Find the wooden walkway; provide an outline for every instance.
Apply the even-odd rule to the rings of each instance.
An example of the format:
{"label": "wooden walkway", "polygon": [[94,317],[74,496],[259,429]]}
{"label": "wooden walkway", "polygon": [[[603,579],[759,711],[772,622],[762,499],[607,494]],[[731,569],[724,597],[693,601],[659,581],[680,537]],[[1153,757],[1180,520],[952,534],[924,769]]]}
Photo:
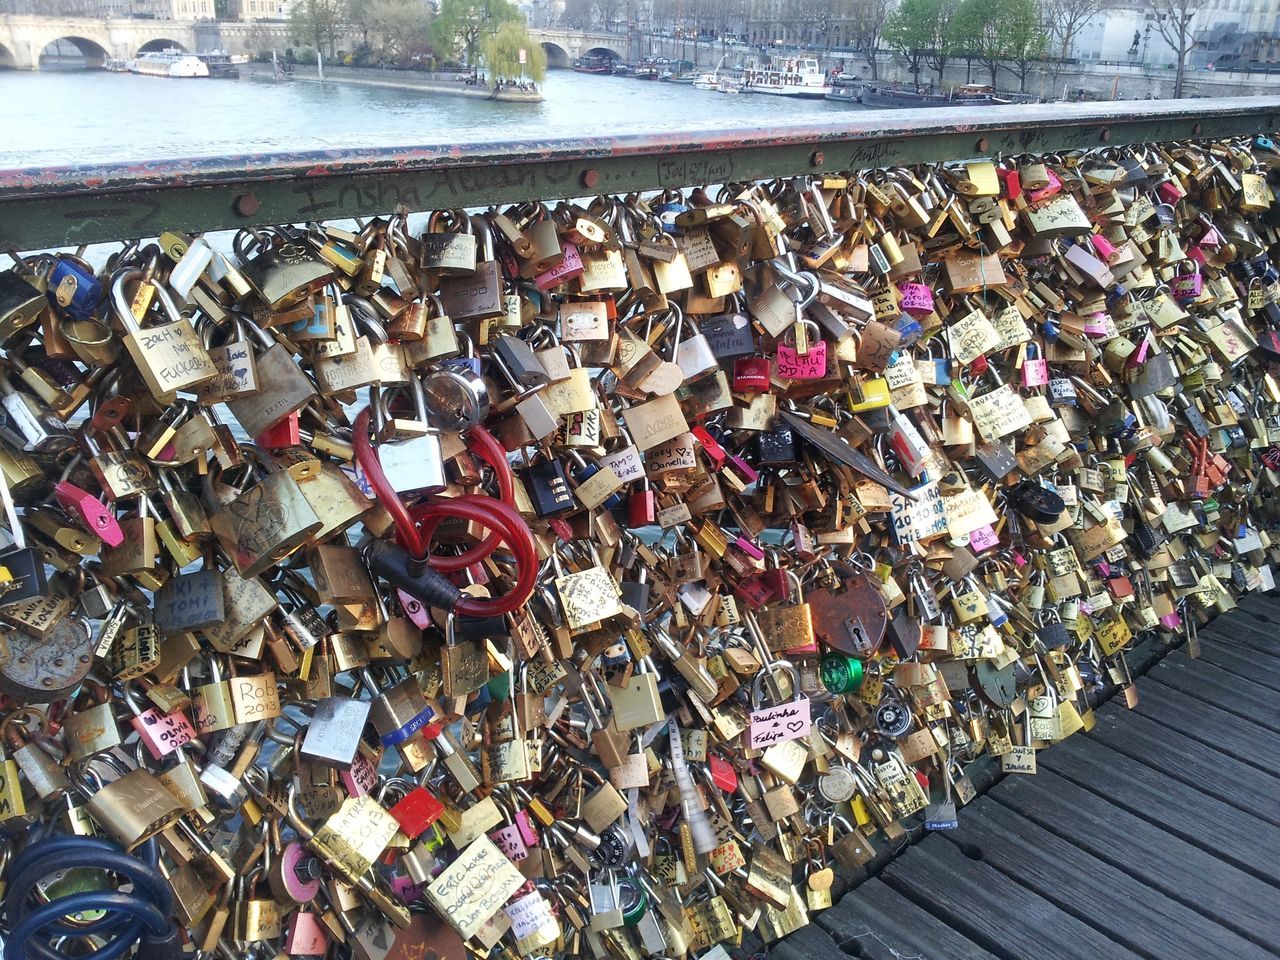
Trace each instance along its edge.
{"label": "wooden walkway", "polygon": [[1097,711],[1097,727],[1039,753],[1036,776],[1009,776],[960,812],[960,829],[930,835],[802,929],[769,950],[775,960],[835,960],[843,956],[890,960],[1274,960],[1280,957],[1280,599],[1255,595],[1199,632],[1203,654],[1195,661],[1179,648],[1137,681],[1141,703],[1131,712],[1115,697]]}

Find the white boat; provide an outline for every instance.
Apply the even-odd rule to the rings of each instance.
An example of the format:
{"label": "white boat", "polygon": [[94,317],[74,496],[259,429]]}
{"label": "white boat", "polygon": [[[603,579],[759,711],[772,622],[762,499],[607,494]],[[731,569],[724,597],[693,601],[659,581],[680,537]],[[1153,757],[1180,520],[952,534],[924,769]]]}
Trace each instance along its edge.
{"label": "white boat", "polygon": [[704,73],[696,77],[693,81],[694,89],[717,90],[720,86],[722,78],[720,77],[719,72],[729,54],[724,54],[715,69],[708,73]]}
{"label": "white boat", "polygon": [[208,77],[210,74],[208,65],[195,55],[176,50],[167,50],[159,52],[147,52],[128,62],[128,68],[130,72],[143,75],[166,77]]}
{"label": "white boat", "polygon": [[743,84],[739,81],[728,79],[722,79],[715,88],[717,92],[725,94],[739,94],[744,92]]}
{"label": "white boat", "polygon": [[757,66],[750,60],[743,70],[743,92],[820,99],[831,93],[832,88],[816,59],[801,57],[780,59],[777,65]]}

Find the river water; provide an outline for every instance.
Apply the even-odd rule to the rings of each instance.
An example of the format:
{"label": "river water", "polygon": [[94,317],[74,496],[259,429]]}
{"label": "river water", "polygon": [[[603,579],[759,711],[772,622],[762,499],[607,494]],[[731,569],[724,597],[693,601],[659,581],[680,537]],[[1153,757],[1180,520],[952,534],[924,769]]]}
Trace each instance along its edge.
{"label": "river water", "polygon": [[759,95],[727,95],[682,85],[550,70],[542,104],[507,104],[391,88],[267,80],[160,79],[93,71],[55,72],[0,71],[0,168],[287,150],[382,146],[606,134],[615,131],[674,130],[707,126],[758,127],[804,119],[831,120],[860,107],[826,101]]}

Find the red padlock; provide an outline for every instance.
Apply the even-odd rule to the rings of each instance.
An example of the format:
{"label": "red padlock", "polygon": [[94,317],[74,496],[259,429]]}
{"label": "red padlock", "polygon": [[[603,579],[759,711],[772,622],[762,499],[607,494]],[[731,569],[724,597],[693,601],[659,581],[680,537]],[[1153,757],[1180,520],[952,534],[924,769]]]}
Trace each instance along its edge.
{"label": "red padlock", "polygon": [[656,495],[645,479],[643,488],[633,492],[628,496],[627,505],[627,528],[634,529],[656,523]]}
{"label": "red padlock", "polygon": [[444,805],[441,801],[424,788],[419,786],[414,788],[387,811],[398,821],[402,832],[410,839],[416,839],[444,813]]}
{"label": "red padlock", "polygon": [[736,791],[738,786],[738,777],[735,769],[731,763],[715,755],[710,755],[708,761],[712,780],[718,788],[727,793],[732,793]]}
{"label": "red padlock", "polygon": [[736,392],[745,393],[758,393],[768,391],[770,383],[770,362],[768,358],[752,356],[738,358],[734,364],[733,388]]}
{"label": "red padlock", "polygon": [[278,449],[290,446],[296,446],[301,444],[300,426],[300,415],[297,411],[288,415],[270,427],[257,438],[258,445],[268,449]]}
{"label": "red padlock", "polygon": [[97,536],[108,546],[119,547],[124,541],[124,535],[114,514],[92,494],[67,481],[63,480],[56,484],[53,493],[59,505],[70,515],[80,522],[84,528]]}
{"label": "red padlock", "polygon": [[715,470],[719,470],[724,464],[728,454],[718,441],[703,426],[696,426],[690,431],[693,437],[703,449]]}

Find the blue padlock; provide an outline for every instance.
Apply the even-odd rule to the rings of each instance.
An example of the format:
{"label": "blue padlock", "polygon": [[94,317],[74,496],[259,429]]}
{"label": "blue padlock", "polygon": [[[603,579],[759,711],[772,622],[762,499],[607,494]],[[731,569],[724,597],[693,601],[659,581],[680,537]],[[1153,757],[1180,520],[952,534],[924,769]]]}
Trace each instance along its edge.
{"label": "blue padlock", "polygon": [[64,254],[56,257],[47,290],[47,298],[52,305],[60,309],[69,318],[77,320],[88,320],[94,315],[103,298],[103,287],[90,265],[79,258]]}
{"label": "blue padlock", "polygon": [[908,348],[915,344],[923,336],[924,330],[920,322],[909,314],[904,313],[895,321],[893,328],[901,334],[900,348]]}
{"label": "blue padlock", "polygon": [[1048,343],[1054,343],[1058,340],[1060,332],[1060,327],[1056,319],[1050,318],[1046,318],[1041,325],[1041,330],[1047,344]]}
{"label": "blue padlock", "polygon": [[[572,473],[577,485],[584,483],[601,470],[599,465],[586,461],[575,451],[572,455],[577,462],[577,466],[572,469]],[[615,492],[605,499],[602,504],[603,508],[610,510],[622,507],[625,501],[620,493]]]}
{"label": "blue padlock", "polygon": [[687,205],[672,201],[661,204],[654,209],[664,232],[673,234],[677,232],[676,217],[688,210]]}

